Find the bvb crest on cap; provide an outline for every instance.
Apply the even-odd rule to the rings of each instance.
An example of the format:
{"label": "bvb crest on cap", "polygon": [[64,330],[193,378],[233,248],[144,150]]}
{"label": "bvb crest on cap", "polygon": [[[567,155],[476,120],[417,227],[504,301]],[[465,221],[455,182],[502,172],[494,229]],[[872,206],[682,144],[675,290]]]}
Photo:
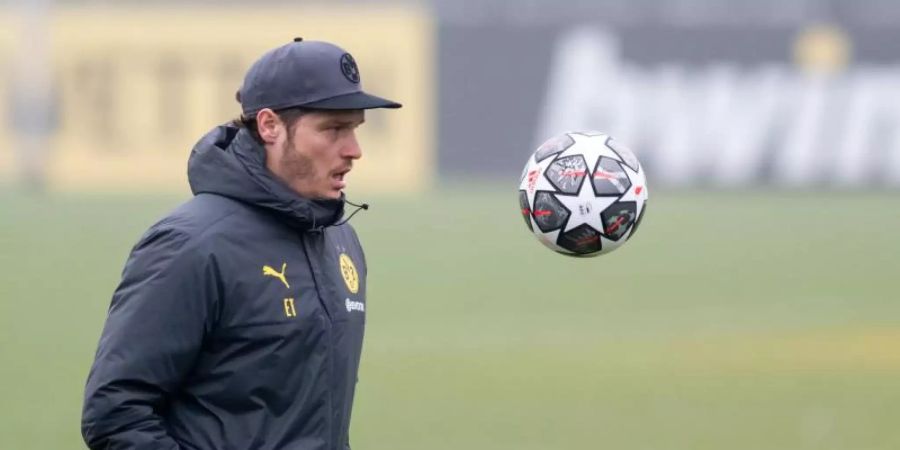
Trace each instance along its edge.
{"label": "bvb crest on cap", "polygon": [[347,79],[352,82],[357,84],[360,83],[360,75],[359,70],[357,64],[354,59],[349,53],[344,53],[341,58],[341,68],[342,72]]}
{"label": "bvb crest on cap", "polygon": [[398,108],[403,105],[362,91],[360,70],[354,58],[345,50],[333,44],[322,41],[307,41],[296,37],[292,42],[268,51],[252,64],[245,75],[243,83],[237,96],[245,116],[252,116],[265,108],[275,110],[298,107],[329,110],[357,110],[379,108]]}

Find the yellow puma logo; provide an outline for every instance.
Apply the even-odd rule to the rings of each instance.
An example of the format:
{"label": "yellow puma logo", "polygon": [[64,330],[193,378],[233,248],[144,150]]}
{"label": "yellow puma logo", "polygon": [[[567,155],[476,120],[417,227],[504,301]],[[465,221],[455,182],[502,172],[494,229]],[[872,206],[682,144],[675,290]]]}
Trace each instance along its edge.
{"label": "yellow puma logo", "polygon": [[269,276],[277,278],[288,288],[291,288],[285,276],[286,267],[286,263],[283,263],[282,267],[281,272],[278,272],[269,265],[264,265],[262,270],[264,276]]}

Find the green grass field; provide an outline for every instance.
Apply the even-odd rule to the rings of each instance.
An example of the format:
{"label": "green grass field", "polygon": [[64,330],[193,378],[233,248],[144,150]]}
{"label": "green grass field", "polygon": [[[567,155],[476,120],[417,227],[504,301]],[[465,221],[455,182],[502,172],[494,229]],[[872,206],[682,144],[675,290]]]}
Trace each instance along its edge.
{"label": "green grass field", "polygon": [[[369,199],[373,209],[352,219],[367,249],[370,270],[367,338],[353,423],[353,443],[356,450],[565,449],[662,450],[884,450],[900,448],[900,217],[900,197],[895,194],[655,193],[637,237],[617,252],[594,259],[571,259],[551,253],[528,234],[519,215],[515,192],[482,187],[439,190],[422,199]],[[174,197],[58,196],[44,198],[0,193],[0,449],[82,449],[79,424],[82,389],[112,292],[129,249],[144,229],[181,200]]]}

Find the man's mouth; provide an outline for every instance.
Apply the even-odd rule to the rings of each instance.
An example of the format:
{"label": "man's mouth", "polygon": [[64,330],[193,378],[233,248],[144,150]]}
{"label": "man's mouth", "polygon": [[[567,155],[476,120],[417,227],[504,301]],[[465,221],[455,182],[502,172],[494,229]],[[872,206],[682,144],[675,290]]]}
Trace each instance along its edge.
{"label": "man's mouth", "polygon": [[341,190],[346,187],[345,175],[352,169],[348,168],[337,172],[334,172],[331,176],[333,189]]}

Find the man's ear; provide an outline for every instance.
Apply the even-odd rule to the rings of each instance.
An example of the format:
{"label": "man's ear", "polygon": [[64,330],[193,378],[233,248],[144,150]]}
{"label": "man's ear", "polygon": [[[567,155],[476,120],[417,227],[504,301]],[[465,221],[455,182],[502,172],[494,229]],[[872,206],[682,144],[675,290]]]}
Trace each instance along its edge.
{"label": "man's ear", "polygon": [[278,141],[285,129],[280,117],[272,110],[268,108],[264,108],[257,113],[256,120],[259,136],[265,144],[272,144]]}

